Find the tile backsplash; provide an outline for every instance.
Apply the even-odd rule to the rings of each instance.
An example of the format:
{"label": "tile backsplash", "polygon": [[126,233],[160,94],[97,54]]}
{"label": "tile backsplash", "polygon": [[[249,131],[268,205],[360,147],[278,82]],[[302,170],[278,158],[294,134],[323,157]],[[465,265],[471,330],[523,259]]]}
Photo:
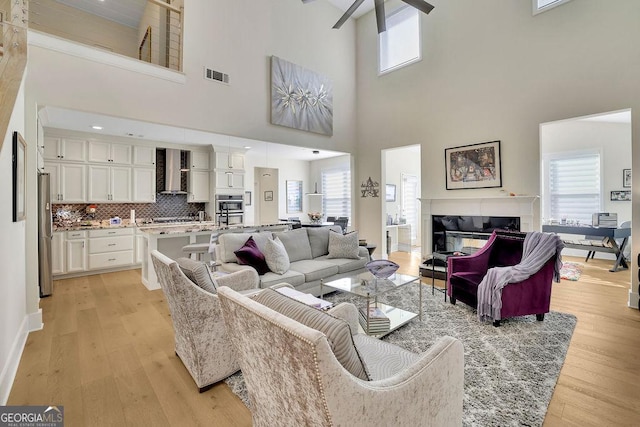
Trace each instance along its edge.
{"label": "tile backsplash", "polygon": [[[164,217],[180,217],[197,216],[197,212],[205,209],[205,203],[187,203],[187,194],[156,194],[156,203],[114,203],[96,204],[96,212],[93,219],[98,220],[107,220],[113,217],[117,216],[123,219],[129,219],[132,208],[135,211],[136,219],[142,219]],[[52,204],[52,211],[54,213],[63,206],[67,207],[71,210],[76,210],[84,214],[86,207],[90,204]],[[90,218],[86,214],[85,219]]]}

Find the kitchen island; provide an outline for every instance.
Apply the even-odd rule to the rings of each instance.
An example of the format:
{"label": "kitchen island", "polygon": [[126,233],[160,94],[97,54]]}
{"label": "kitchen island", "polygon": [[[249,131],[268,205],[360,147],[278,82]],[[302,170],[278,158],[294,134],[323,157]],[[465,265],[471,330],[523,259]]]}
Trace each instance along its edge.
{"label": "kitchen island", "polygon": [[156,224],[140,225],[139,230],[143,236],[143,241],[142,280],[143,284],[150,290],[160,289],[160,286],[151,260],[151,251],[156,250],[173,259],[186,256],[181,248],[189,244],[215,242],[220,234],[233,232],[278,231],[287,230],[291,223],[285,222],[252,226],[219,226],[214,222],[200,222],[160,225]]}

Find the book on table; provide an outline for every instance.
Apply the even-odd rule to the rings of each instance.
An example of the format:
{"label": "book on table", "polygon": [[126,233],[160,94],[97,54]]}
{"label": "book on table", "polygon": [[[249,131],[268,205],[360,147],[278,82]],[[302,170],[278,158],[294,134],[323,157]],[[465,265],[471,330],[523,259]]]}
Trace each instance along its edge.
{"label": "book on table", "polygon": [[275,289],[282,294],[290,297],[310,306],[323,310],[330,308],[334,305],[330,302],[316,297],[309,293],[304,293],[288,287],[283,287]]}
{"label": "book on table", "polygon": [[367,328],[367,308],[361,308],[359,311],[360,315],[359,318],[360,324],[364,330],[370,333],[386,332],[390,330],[390,319],[379,307],[371,306],[368,309],[369,315]]}

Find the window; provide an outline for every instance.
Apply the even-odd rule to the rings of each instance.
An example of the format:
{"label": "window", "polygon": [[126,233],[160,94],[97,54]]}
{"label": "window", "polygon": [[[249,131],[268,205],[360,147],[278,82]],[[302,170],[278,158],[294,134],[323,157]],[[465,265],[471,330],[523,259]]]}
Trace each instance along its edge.
{"label": "window", "polygon": [[349,168],[341,168],[337,169],[323,170],[321,174],[322,178],[323,206],[323,213],[325,216],[346,217],[350,217],[351,213],[351,176]]}
{"label": "window", "polygon": [[533,14],[535,15],[539,13],[544,12],[553,8],[561,5],[571,0],[532,0],[533,4]]}
{"label": "window", "polygon": [[406,7],[402,8],[390,15],[386,19],[386,31],[379,35],[379,73],[385,73],[421,60],[420,25],[419,11],[412,7]]}
{"label": "window", "polygon": [[601,164],[599,152],[554,153],[546,157],[544,163],[544,175],[548,182],[543,186],[546,190],[543,201],[545,218],[559,220],[565,218],[570,221],[578,221],[583,224],[591,224],[593,213],[600,212],[601,208]]}

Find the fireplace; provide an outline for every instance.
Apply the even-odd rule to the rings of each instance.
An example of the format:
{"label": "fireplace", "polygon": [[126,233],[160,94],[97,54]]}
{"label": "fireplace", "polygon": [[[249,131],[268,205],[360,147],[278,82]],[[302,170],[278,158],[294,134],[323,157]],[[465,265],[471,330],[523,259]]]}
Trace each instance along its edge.
{"label": "fireplace", "polygon": [[[434,233],[439,230],[434,229],[434,217],[460,217],[467,218],[455,224],[462,230],[455,230],[460,233],[465,232],[475,236],[484,237],[484,234],[491,234],[491,224],[496,228],[517,229],[524,232],[536,230],[540,230],[540,217],[539,196],[497,196],[493,197],[421,199],[421,212],[423,260],[437,247],[439,251],[443,246],[434,246],[439,238]],[[487,228],[485,218],[496,218]]]}
{"label": "fireplace", "polygon": [[462,216],[458,215],[432,215],[432,244],[434,252],[452,252],[457,251],[469,253],[474,252],[476,248],[480,247],[485,243],[481,243],[472,242],[478,240],[483,241],[488,239],[493,230],[500,229],[514,231],[520,231],[520,217],[510,216],[476,216],[466,215]]}

